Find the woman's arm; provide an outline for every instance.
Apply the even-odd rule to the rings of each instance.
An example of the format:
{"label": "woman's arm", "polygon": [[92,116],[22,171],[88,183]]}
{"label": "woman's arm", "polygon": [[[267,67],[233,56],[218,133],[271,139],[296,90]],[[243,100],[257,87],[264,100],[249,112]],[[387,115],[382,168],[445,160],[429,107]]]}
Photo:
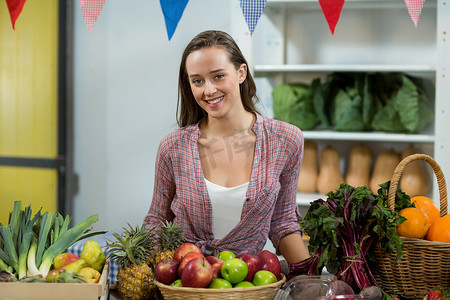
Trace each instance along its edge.
{"label": "woman's arm", "polygon": [[147,215],[145,216],[144,221],[146,224],[146,228],[149,229],[156,226],[156,232],[158,232],[159,224],[166,220],[172,220],[174,216],[170,208],[175,192],[175,183],[170,158],[164,146],[164,139],[160,144],[157,154],[155,168],[155,176],[153,196],[151,205]]}
{"label": "woman's arm", "polygon": [[280,240],[279,249],[280,253],[281,253],[288,263],[292,263],[299,262],[306,259],[310,256],[305,244],[301,235],[297,233],[292,233],[285,236]]}

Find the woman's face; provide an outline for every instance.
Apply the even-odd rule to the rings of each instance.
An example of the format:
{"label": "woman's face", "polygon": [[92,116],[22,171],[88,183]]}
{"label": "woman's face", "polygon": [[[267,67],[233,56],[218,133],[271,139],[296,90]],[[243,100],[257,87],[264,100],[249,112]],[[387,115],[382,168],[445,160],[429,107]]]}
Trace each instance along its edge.
{"label": "woman's face", "polygon": [[247,68],[246,64],[242,64],[237,70],[229,59],[227,51],[222,47],[214,47],[204,48],[195,51],[188,55],[186,62],[186,68],[192,92],[198,104],[208,113],[208,117],[217,118],[224,118],[231,117],[240,110],[244,109],[242,103],[239,88],[239,84],[245,80],[247,72]]}

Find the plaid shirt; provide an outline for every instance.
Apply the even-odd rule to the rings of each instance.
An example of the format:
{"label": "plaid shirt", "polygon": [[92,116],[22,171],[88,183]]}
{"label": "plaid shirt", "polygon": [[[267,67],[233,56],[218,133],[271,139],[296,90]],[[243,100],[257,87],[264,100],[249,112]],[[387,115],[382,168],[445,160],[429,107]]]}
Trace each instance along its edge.
{"label": "plaid shirt", "polygon": [[148,213],[144,220],[148,229],[165,220],[175,220],[184,227],[184,240],[197,244],[203,251],[213,249],[212,255],[224,250],[229,250],[235,253],[256,253],[262,250],[269,236],[276,250],[278,248],[280,239],[288,234],[296,232],[300,233],[299,220],[300,216],[296,203],[297,183],[303,155],[303,135],[298,127],[257,114],[257,119],[252,129],[256,135],[256,143],[252,173],[241,215],[241,219],[237,226],[233,229],[221,240],[214,239],[212,228],[212,208],[204,178],[198,151],[198,142],[200,132],[197,124],[172,132],[163,139],[159,145],[156,162],[153,199]]}

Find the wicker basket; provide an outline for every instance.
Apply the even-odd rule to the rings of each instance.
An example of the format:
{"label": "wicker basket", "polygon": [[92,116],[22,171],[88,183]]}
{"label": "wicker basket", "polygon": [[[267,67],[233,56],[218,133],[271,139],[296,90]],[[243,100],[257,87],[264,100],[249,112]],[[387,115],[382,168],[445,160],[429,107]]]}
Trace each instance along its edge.
{"label": "wicker basket", "polygon": [[[429,290],[437,285],[450,286],[450,243],[437,242],[419,239],[401,237],[404,243],[403,257],[394,268],[396,253],[388,254],[383,249],[377,248],[375,252],[377,261],[374,274],[377,281],[385,292],[398,295],[403,298],[408,299],[423,299]],[[403,159],[396,168],[392,177],[388,197],[388,206],[393,212],[395,204],[395,197],[400,177],[406,165],[412,161],[421,160],[427,162],[433,169],[436,176],[439,189],[440,199],[440,216],[447,214],[447,195],[445,179],[440,167],[431,156],[420,154],[413,154]]]}
{"label": "wicker basket", "polygon": [[165,300],[183,300],[200,299],[204,300],[237,299],[245,299],[272,300],[276,295],[280,287],[284,284],[286,280],[285,276],[281,273],[282,279],[269,285],[245,288],[218,289],[200,288],[178,287],[169,286],[156,281],[157,286],[161,292]]}

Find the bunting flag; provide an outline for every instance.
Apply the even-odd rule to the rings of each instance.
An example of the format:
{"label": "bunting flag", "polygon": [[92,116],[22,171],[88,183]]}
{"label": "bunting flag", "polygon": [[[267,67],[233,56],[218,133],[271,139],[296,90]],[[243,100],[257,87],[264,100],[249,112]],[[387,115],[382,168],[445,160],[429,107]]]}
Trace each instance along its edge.
{"label": "bunting flag", "polygon": [[240,6],[251,34],[253,34],[254,30],[266,4],[267,0],[240,0]]}
{"label": "bunting flag", "polygon": [[181,18],[185,8],[189,0],[160,0],[161,9],[162,9],[165,20],[166,28],[168,36],[169,42],[172,37]]}
{"label": "bunting flag", "polygon": [[333,36],[335,28],[335,27],[339,19],[342,8],[345,0],[319,0],[319,2],[327,22],[332,33]]}
{"label": "bunting flag", "polygon": [[93,28],[102,9],[105,2],[105,0],[79,0],[81,7],[83,17],[90,32],[92,32]]}
{"label": "bunting flag", "polygon": [[407,7],[408,12],[416,28],[425,0],[405,0],[405,3]]}
{"label": "bunting flag", "polygon": [[27,0],[6,0],[6,1],[10,15],[11,20],[12,24],[13,30],[15,30],[15,25],[16,21],[20,14],[26,1]]}

